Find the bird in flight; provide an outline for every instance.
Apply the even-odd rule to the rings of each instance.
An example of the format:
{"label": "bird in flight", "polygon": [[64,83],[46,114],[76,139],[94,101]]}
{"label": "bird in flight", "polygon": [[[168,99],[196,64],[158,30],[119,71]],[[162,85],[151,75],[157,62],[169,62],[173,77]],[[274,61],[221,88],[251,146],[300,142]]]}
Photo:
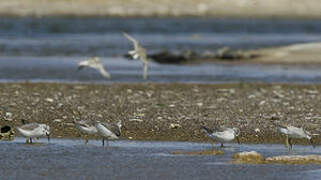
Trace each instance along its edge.
{"label": "bird in flight", "polygon": [[129,35],[127,33],[123,32],[123,35],[134,44],[134,50],[129,51],[128,53],[135,59],[141,58],[140,59],[143,64],[143,79],[147,80],[148,66],[148,60],[146,52],[146,49],[141,46],[138,41]]}
{"label": "bird in flight", "polygon": [[111,75],[107,72],[103,65],[100,61],[99,57],[93,57],[91,58],[90,58],[86,60],[79,62],[78,66],[78,70],[80,70],[86,67],[94,68],[95,69],[99,70],[100,74],[106,78],[111,79]]}

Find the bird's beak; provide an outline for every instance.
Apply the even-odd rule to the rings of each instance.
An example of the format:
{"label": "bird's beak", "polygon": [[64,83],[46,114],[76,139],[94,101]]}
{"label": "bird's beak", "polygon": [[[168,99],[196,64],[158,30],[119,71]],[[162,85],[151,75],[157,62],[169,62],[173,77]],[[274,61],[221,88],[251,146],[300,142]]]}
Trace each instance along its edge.
{"label": "bird's beak", "polygon": [[48,133],[46,133],[48,141],[49,143],[50,141],[50,134]]}
{"label": "bird's beak", "polygon": [[313,141],[312,138],[309,140],[310,143],[313,147],[314,149],[316,146]]}
{"label": "bird's beak", "polygon": [[240,141],[238,136],[234,137],[236,138],[238,144],[240,144]]}

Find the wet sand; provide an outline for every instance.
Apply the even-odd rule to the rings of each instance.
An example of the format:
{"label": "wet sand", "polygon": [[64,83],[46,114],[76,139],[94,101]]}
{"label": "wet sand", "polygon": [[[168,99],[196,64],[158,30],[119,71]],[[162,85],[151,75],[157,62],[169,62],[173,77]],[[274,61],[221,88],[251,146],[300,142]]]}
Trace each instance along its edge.
{"label": "wet sand", "polygon": [[173,1],[167,0],[110,0],[107,1],[103,0],[53,0],[49,1],[37,0],[6,0],[0,2],[0,15],[11,16],[34,16],[38,17],[49,16],[81,16],[85,17],[92,16],[119,16],[124,17],[141,16],[145,17],[156,16],[172,16],[176,17],[187,16],[222,17],[245,18],[249,17],[262,18],[311,18],[320,19],[321,15],[320,8],[321,8],[319,0],[311,0],[303,3],[299,0],[271,0],[267,1],[251,0],[235,0],[231,1],[219,0],[177,0]]}
{"label": "wet sand", "polygon": [[[82,136],[73,126],[72,121],[81,119],[98,120],[112,122],[122,120],[124,125],[122,139],[180,141],[208,141],[207,137],[199,130],[201,124],[211,127],[222,125],[239,127],[241,131],[241,143],[283,143],[284,138],[278,135],[271,121],[278,121],[296,126],[303,126],[312,133],[320,133],[321,105],[321,85],[300,85],[290,84],[286,85],[270,84],[253,84],[249,83],[213,85],[181,84],[156,84],[152,83],[100,85],[96,84],[69,84],[47,83],[29,83],[0,83],[0,99],[1,103],[0,110],[1,125],[7,124],[14,126],[21,125],[20,119],[35,122],[48,123],[52,128],[52,136],[59,138],[78,138]],[[295,139],[295,143],[306,144],[306,140],[299,141]],[[255,134],[254,129],[260,128],[260,133]],[[315,142],[320,143],[320,137],[315,137]]]}
{"label": "wet sand", "polygon": [[320,65],[321,61],[321,43],[319,42],[315,42],[311,43],[308,43],[294,44],[287,46],[276,47],[270,48],[264,48],[256,50],[245,51],[244,53],[248,56],[251,54],[257,56],[257,58],[253,58],[252,60],[247,60],[247,62],[252,62],[260,64],[287,64],[306,65],[311,66],[316,65]]}

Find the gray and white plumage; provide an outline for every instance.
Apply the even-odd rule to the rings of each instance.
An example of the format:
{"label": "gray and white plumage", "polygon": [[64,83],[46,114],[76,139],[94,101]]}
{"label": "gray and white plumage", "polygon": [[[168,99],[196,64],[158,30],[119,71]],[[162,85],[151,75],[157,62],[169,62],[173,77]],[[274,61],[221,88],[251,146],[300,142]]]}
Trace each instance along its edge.
{"label": "gray and white plumage", "polygon": [[77,129],[78,128],[82,133],[86,134],[85,137],[85,144],[87,144],[88,143],[87,134],[89,135],[93,135],[97,133],[98,132],[97,129],[92,121],[84,120],[80,120],[82,121],[74,121],[74,123]]}
{"label": "gray and white plumage", "polygon": [[20,134],[24,136],[25,137],[29,138],[29,142],[27,139],[27,144],[28,142],[32,143],[32,138],[37,138],[47,136],[49,141],[50,132],[50,128],[49,126],[45,124],[33,123],[28,123],[16,128]]}
{"label": "gray and white plumage", "polygon": [[138,41],[129,35],[127,33],[123,32],[123,35],[134,44],[134,50],[129,51],[129,53],[134,59],[138,59],[139,57],[143,64],[143,79],[147,79],[148,67],[148,60],[147,56],[146,49],[142,47]]}
{"label": "gray and white plumage", "polygon": [[111,123],[96,121],[95,124],[95,128],[96,126],[99,135],[103,138],[102,143],[103,143],[102,145],[104,146],[104,140],[111,140],[118,139],[121,135],[121,129],[122,125],[121,121],[120,121],[116,123]]}
{"label": "gray and white plumage", "polygon": [[274,123],[275,127],[276,126],[279,133],[282,134],[286,135],[286,145],[290,151],[291,149],[292,151],[293,142],[292,144],[292,139],[299,139],[304,138],[302,139],[307,139],[312,146],[315,147],[314,142],[313,142],[311,133],[303,129],[302,127],[300,128],[288,125],[278,124]]}
{"label": "gray and white plumage", "polygon": [[78,70],[80,70],[84,68],[84,67],[88,67],[93,68],[99,71],[102,76],[106,78],[111,79],[111,76],[100,61],[99,57],[94,57],[90,58],[86,60],[79,62],[78,66]]}
{"label": "gray and white plumage", "polygon": [[230,128],[222,127],[211,129],[204,126],[201,126],[201,131],[202,131],[207,134],[206,135],[212,139],[213,139],[221,143],[221,147],[225,146],[223,144],[223,143],[233,141],[235,138],[240,145],[239,137],[238,139],[238,137],[240,133],[240,130],[237,128]]}

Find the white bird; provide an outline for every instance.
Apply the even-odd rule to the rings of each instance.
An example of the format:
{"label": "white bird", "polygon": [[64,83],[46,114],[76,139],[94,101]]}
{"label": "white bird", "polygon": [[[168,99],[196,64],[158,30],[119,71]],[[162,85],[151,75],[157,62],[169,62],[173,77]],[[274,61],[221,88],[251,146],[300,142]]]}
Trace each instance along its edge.
{"label": "white bird", "polygon": [[100,58],[98,57],[93,57],[86,60],[79,62],[78,66],[78,70],[80,70],[84,68],[84,67],[88,67],[93,68],[99,70],[100,74],[106,78],[111,79],[111,76],[104,67],[102,63],[100,62]]}
{"label": "white bird", "polygon": [[92,121],[84,120],[80,120],[82,121],[74,121],[75,126],[83,133],[85,134],[85,144],[89,143],[88,142],[87,134],[88,135],[92,135],[97,133],[98,132]]}
{"label": "white bird", "polygon": [[143,64],[143,79],[147,79],[148,67],[148,60],[146,52],[146,49],[141,46],[138,41],[129,35],[127,33],[123,32],[123,35],[128,39],[133,42],[134,46],[134,50],[129,51],[129,53],[134,59],[138,59],[139,57]]}
{"label": "white bird", "polygon": [[116,123],[109,123],[105,122],[95,121],[95,126],[97,129],[99,135],[102,136],[102,144],[104,147],[104,142],[106,138],[107,142],[107,147],[108,145],[108,140],[112,140],[117,139],[120,137],[121,133],[121,129],[122,125],[121,121],[120,121]]}
{"label": "white bird", "polygon": [[28,123],[27,125],[23,119],[22,121],[24,125],[21,126],[16,128],[23,136],[27,138],[26,143],[32,143],[32,138],[37,138],[47,136],[48,140],[49,143],[50,139],[50,128],[48,125],[44,124],[34,123]]}
{"label": "white bird", "polygon": [[[240,143],[240,142],[238,137],[240,133],[240,132],[238,128],[225,128],[225,127],[213,129],[208,128],[204,126],[201,126],[201,131],[203,131],[209,137],[221,143],[221,147],[224,147],[223,143],[232,141],[232,140],[236,139],[238,143],[239,145]],[[213,141],[212,146],[214,143]]]}
{"label": "white bird", "polygon": [[310,132],[306,131],[302,128],[300,128],[292,126],[283,125],[274,123],[275,127],[276,126],[279,133],[286,135],[286,148],[287,146],[289,151],[292,150],[293,142],[292,144],[292,139],[298,139],[303,138],[307,139],[312,146],[315,147],[313,140],[312,141],[312,136]]}

